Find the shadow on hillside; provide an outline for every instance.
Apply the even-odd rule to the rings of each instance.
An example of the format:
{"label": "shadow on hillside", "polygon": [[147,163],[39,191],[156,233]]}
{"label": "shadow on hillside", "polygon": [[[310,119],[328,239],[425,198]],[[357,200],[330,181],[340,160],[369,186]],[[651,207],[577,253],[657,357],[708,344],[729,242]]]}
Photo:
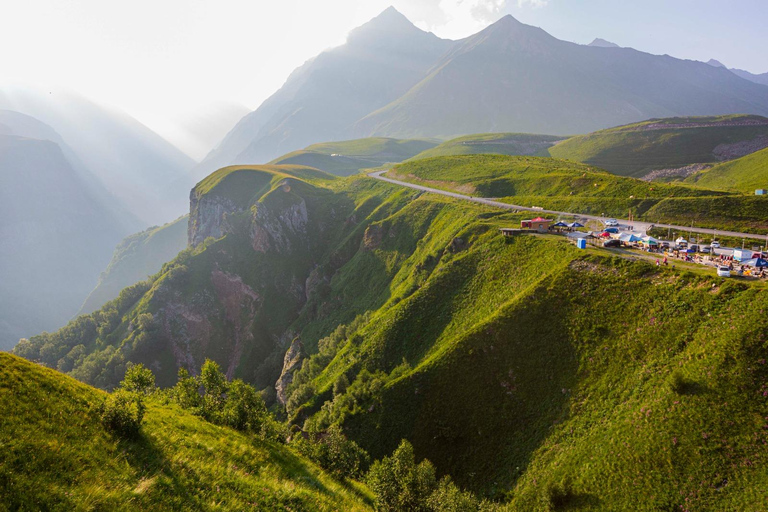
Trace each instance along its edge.
{"label": "shadow on hillside", "polygon": [[[259,448],[267,448],[270,453],[270,457],[285,473],[285,477],[294,480],[302,481],[313,487],[322,493],[336,499],[341,500],[337,493],[327,487],[317,479],[310,469],[311,465],[305,460],[292,452],[288,449],[279,449],[271,443],[267,442],[259,446]],[[335,482],[358,498],[371,505],[370,498],[353,486],[346,480],[335,479]]]}
{"label": "shadow on hillside", "polygon": [[[167,479],[163,484],[163,493],[179,497],[188,497],[189,489],[179,478],[161,449],[152,438],[142,431],[135,439],[122,439],[118,441],[117,448],[125,457],[127,463],[134,469],[136,478],[141,486],[141,480],[147,480],[162,475]],[[193,502],[188,500],[185,506],[189,510],[200,509],[194,506]]]}
{"label": "shadow on hillside", "polygon": [[461,337],[450,352],[420,371],[385,388],[380,405],[372,412],[358,414],[348,419],[344,428],[376,458],[391,453],[403,437],[413,442],[417,457],[430,459],[441,474],[449,473],[460,486],[492,496],[502,496],[525,470],[534,453],[570,414],[571,390],[577,386],[579,365],[576,350],[562,315],[552,313],[569,307],[548,293],[545,285],[527,295],[526,299],[505,306],[494,320]]}

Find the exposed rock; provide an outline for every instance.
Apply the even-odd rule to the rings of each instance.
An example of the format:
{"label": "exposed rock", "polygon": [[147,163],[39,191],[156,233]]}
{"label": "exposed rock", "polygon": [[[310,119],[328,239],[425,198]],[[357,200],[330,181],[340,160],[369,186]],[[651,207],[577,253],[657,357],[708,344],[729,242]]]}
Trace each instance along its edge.
{"label": "exposed rock", "polygon": [[244,345],[253,341],[252,327],[255,320],[256,312],[261,305],[262,300],[256,292],[242,281],[240,276],[229,274],[216,269],[211,273],[211,280],[220,303],[224,306],[225,319],[233,325],[234,346],[230,354],[226,374],[231,380],[242,356]]}
{"label": "exposed rock", "polygon": [[646,181],[653,181],[662,178],[670,178],[674,177],[683,178],[690,176],[698,172],[713,167],[709,164],[698,163],[676,168],[661,169],[653,170],[639,179]]}
{"label": "exposed rock", "polygon": [[281,374],[275,385],[277,395],[277,399],[280,404],[285,405],[287,398],[287,388],[292,381],[294,372],[299,369],[303,358],[303,344],[297,336],[292,342],[285,355],[283,367]]}
{"label": "exposed rock", "polygon": [[227,198],[214,195],[206,194],[199,197],[194,188],[190,195],[190,214],[188,226],[188,244],[195,247],[209,237],[219,238],[226,233],[225,216],[242,210],[233,201]]}
{"label": "exposed rock", "polygon": [[452,240],[448,246],[448,249],[451,253],[455,253],[459,252],[467,247],[466,241],[461,238],[457,237],[452,239]]}
{"label": "exposed rock", "polygon": [[384,230],[382,224],[374,224],[367,227],[363,239],[363,248],[370,251],[375,249],[379,247],[383,239],[384,234]]}
{"label": "exposed rock", "polygon": [[729,144],[721,144],[715,147],[712,154],[720,161],[729,160],[739,158],[763,149],[768,147],[768,136],[764,135],[758,135],[755,139],[736,142]]}
{"label": "exposed rock", "polygon": [[[306,240],[308,217],[307,205],[303,198],[298,198],[298,201],[291,202],[288,206],[278,211],[274,211],[265,205],[261,204],[257,205],[251,224],[250,236],[253,249],[258,252],[265,252],[272,250],[279,252],[287,252],[291,250],[291,239],[298,237]],[[283,191],[290,190],[289,185],[284,185]]]}

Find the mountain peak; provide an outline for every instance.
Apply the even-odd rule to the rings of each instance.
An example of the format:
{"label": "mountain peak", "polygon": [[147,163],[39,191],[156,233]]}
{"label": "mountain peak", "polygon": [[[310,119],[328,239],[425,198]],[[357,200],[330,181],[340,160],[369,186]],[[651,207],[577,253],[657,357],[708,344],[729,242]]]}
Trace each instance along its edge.
{"label": "mountain peak", "polygon": [[432,39],[438,39],[437,37],[418,28],[406,17],[392,6],[390,6],[368,22],[352,30],[349,34],[347,42],[360,45],[371,46],[380,46],[384,44],[389,44],[393,41],[411,41],[407,44],[415,43],[410,38],[428,36]]}
{"label": "mountain peak", "polygon": [[592,42],[587,45],[593,47],[614,48],[619,48],[620,46],[614,43],[601,38],[595,38]]}
{"label": "mountain peak", "polygon": [[714,67],[726,68],[726,66],[717,60],[713,59],[711,59],[706,63]]}

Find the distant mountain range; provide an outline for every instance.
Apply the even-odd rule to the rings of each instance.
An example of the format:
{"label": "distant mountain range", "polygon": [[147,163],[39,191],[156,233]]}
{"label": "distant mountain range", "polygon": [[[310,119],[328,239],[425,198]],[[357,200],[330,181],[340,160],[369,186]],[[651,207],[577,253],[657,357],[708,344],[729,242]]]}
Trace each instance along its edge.
{"label": "distant mountain range", "polygon": [[714,67],[724,68],[727,69],[738,76],[752,82],[764,85],[768,85],[768,72],[760,74],[754,74],[744,70],[733,68],[729,68],[719,61],[714,59],[711,59],[706,63]]}
{"label": "distant mountain range", "polygon": [[768,88],[729,71],[698,62],[648,54],[599,39],[586,46],[558,40],[539,28],[525,25],[508,15],[475,35],[459,41],[444,40],[417,28],[392,7],[351,33],[346,44],[318,55],[293,72],[282,88],[241,121],[194,170],[195,180],[227,164],[263,163],[316,142],[369,137],[426,138],[447,138],[471,133],[500,132],[546,133],[556,135],[577,134],[658,117],[744,113],[768,115]]}
{"label": "distant mountain range", "polygon": [[81,165],[56,131],[37,120],[16,112],[0,111],[0,283],[0,350],[10,349],[21,337],[60,327],[75,314],[107,262],[116,243],[141,224],[123,209]]}
{"label": "distant mountain range", "polygon": [[[81,96],[69,92],[36,90],[32,88],[1,87],[0,92],[0,108],[26,114],[51,127],[71,150],[68,159],[81,170],[86,169],[115,197],[147,225],[160,223],[174,219],[188,210],[188,188],[176,185],[180,179],[185,179],[195,162],[160,136],[127,114],[101,106]],[[74,164],[73,153],[78,161]]]}

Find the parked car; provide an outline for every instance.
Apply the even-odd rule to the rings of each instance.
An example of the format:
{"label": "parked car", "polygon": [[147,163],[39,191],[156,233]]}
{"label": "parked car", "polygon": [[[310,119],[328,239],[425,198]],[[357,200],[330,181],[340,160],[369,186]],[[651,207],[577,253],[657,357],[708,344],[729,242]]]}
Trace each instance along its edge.
{"label": "parked car", "polygon": [[607,248],[614,247],[620,247],[621,245],[621,241],[617,240],[608,240],[603,242],[603,247],[609,247]]}
{"label": "parked car", "polygon": [[713,249],[719,248],[721,247],[719,242],[717,241],[712,241],[710,245]]}
{"label": "parked car", "polygon": [[661,247],[668,249],[672,246],[671,245],[670,242],[666,241],[662,241],[661,243]]}
{"label": "parked car", "polygon": [[687,246],[688,242],[687,240],[682,237],[680,237],[675,240],[675,241],[678,246],[682,246],[683,247]]}
{"label": "parked car", "polygon": [[731,275],[731,271],[729,267],[727,266],[720,266],[718,267],[717,268],[717,276],[722,277],[730,277]]}
{"label": "parked car", "polygon": [[699,246],[696,244],[692,244],[688,246],[688,248],[689,250],[695,252],[699,252]]}
{"label": "parked car", "polygon": [[605,225],[608,226],[618,226],[619,224],[617,220],[615,219],[608,219],[605,221]]}
{"label": "parked car", "polygon": [[709,254],[711,251],[711,247],[709,246],[702,246],[701,248],[701,252],[707,254]]}
{"label": "parked car", "polygon": [[615,234],[619,233],[619,232],[618,228],[614,227],[608,227],[604,229],[604,232]]}

